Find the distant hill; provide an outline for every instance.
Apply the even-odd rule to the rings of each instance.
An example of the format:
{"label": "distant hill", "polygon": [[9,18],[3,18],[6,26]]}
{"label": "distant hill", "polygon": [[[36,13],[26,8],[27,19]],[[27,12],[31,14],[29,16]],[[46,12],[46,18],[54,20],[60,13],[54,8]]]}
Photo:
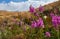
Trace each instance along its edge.
{"label": "distant hill", "polygon": [[60,5],[60,1],[56,1],[58,2],[51,3],[47,5],[44,6],[46,10],[48,7],[48,9],[52,9],[54,7],[59,7]]}

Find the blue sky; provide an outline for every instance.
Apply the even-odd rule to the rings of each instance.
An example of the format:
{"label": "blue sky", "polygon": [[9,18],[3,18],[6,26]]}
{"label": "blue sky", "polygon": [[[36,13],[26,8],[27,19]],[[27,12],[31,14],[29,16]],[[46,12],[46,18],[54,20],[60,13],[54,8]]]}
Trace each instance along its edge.
{"label": "blue sky", "polygon": [[28,11],[29,9],[30,4],[31,5],[36,8],[40,6],[41,4],[43,6],[47,4],[52,3],[56,1],[59,1],[57,0],[0,0],[0,10],[13,11]]}
{"label": "blue sky", "polygon": [[17,2],[24,2],[29,0],[0,0],[0,3],[3,2],[9,3],[10,1]]}

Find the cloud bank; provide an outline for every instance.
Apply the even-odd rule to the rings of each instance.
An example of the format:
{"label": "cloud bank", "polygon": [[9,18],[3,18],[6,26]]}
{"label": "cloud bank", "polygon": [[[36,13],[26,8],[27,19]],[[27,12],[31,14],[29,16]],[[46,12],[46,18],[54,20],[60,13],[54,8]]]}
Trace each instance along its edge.
{"label": "cloud bank", "polygon": [[14,2],[12,1],[8,3],[3,3],[5,2],[0,3],[0,10],[4,10],[11,11],[28,11],[29,9],[29,7],[32,3],[32,7],[33,6],[36,8],[40,6],[40,5],[44,6],[44,5],[54,2],[59,0],[46,0],[48,1],[42,0],[44,1],[40,0],[27,0],[29,1],[21,2]]}

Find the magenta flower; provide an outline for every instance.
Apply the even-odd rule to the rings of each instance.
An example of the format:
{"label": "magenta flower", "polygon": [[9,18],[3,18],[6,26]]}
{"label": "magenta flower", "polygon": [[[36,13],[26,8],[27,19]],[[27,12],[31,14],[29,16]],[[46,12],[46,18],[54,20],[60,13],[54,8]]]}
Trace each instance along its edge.
{"label": "magenta flower", "polygon": [[44,7],[42,6],[40,6],[39,9],[40,12],[43,12],[44,11]]}
{"label": "magenta flower", "polygon": [[54,15],[53,11],[52,13],[51,11],[50,16],[53,17]]}
{"label": "magenta flower", "polygon": [[44,24],[42,18],[40,18],[37,20],[37,24],[39,28],[40,27],[44,28]]}
{"label": "magenta flower", "polygon": [[32,22],[31,26],[34,27],[40,27],[44,28],[44,24],[42,18],[40,18],[37,20]]}
{"label": "magenta flower", "polygon": [[30,8],[30,12],[33,13],[35,12],[35,9],[31,4]]}
{"label": "magenta flower", "polygon": [[34,20],[31,25],[32,28],[37,27],[37,24]]}
{"label": "magenta flower", "polygon": [[57,18],[57,16],[53,16],[52,18],[52,22],[54,26],[55,27],[56,27],[58,23]]}
{"label": "magenta flower", "polygon": [[47,37],[51,37],[50,32],[46,32],[45,35]]}
{"label": "magenta flower", "polygon": [[59,25],[60,23],[60,17],[59,15],[57,19],[58,23]]}

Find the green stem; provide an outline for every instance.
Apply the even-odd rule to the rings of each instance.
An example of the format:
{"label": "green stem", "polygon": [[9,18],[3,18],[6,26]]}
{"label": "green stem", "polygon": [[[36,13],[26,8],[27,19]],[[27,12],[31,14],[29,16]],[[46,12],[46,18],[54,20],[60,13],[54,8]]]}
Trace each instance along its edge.
{"label": "green stem", "polygon": [[59,29],[57,32],[57,38],[59,39]]}

